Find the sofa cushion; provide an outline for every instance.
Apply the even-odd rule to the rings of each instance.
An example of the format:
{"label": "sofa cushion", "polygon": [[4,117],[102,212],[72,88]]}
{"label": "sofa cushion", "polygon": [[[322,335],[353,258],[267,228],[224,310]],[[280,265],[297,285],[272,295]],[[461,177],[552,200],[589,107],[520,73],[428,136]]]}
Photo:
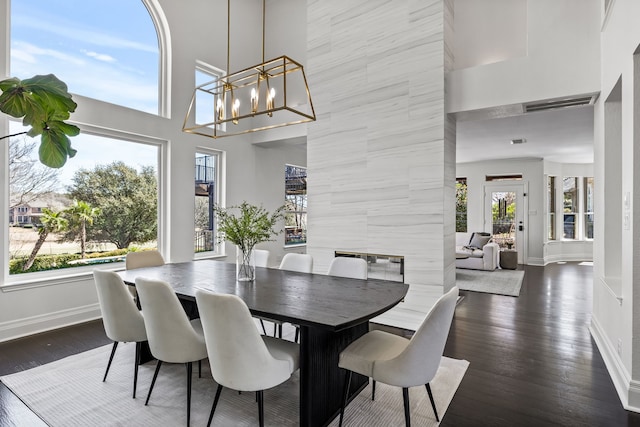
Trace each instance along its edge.
{"label": "sofa cushion", "polygon": [[490,233],[484,232],[474,232],[471,236],[468,246],[474,248],[481,249],[489,242],[492,237]]}
{"label": "sofa cushion", "polygon": [[482,258],[484,255],[484,251],[481,249],[474,248],[469,246],[462,246],[456,248],[456,252],[457,254],[461,254],[471,258]]}

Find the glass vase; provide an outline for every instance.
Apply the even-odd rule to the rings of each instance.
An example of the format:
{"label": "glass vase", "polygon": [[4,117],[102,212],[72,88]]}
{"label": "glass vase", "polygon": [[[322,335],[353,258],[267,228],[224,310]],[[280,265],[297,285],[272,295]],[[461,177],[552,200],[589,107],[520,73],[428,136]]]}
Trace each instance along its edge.
{"label": "glass vase", "polygon": [[253,255],[253,248],[244,251],[237,245],[236,258],[236,275],[237,281],[244,282],[249,282],[255,280],[255,258]]}

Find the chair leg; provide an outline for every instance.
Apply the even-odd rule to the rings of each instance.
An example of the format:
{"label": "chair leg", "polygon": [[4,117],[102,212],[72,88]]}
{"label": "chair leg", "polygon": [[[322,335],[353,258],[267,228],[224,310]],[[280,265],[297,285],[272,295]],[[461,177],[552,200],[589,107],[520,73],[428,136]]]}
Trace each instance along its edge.
{"label": "chair leg", "polygon": [[207,425],[207,427],[210,427],[215,410],[222,390],[222,385],[218,385],[217,389],[210,414]]}
{"label": "chair leg", "polygon": [[192,362],[188,362],[186,363],[187,375],[187,427],[190,425],[190,413],[191,399],[192,377]]}
{"label": "chair leg", "polygon": [[299,339],[299,326],[296,326],[295,329],[295,342],[298,343]]}
{"label": "chair leg", "polygon": [[376,382],[377,381],[373,380],[372,385],[372,401],[376,400],[375,399]]}
{"label": "chair leg", "polygon": [[137,382],[138,374],[138,370],[140,362],[140,356],[142,343],[140,342],[136,342],[135,354],[134,369],[133,395],[134,400],[136,396]]}
{"label": "chair leg", "polygon": [[264,427],[264,406],[263,391],[261,390],[257,392],[258,405],[259,415],[259,425],[260,427]]}
{"label": "chair leg", "polygon": [[437,412],[435,403],[429,383],[428,382],[425,386],[429,396],[431,403],[437,422],[440,422],[440,420]]}
{"label": "chair leg", "polygon": [[410,427],[410,416],[409,395],[409,389],[405,387],[403,390],[404,411],[405,419],[405,425],[406,427]]}
{"label": "chair leg", "polygon": [[105,382],[111,365],[118,343],[117,341],[114,341],[112,348],[112,349],[108,363],[103,379],[103,382]]}
{"label": "chair leg", "polygon": [[199,378],[203,378],[201,376],[201,370],[202,360],[199,360],[198,363],[198,370]]}
{"label": "chair leg", "polygon": [[344,413],[345,408],[347,403],[352,375],[352,371],[348,370],[346,372],[344,384],[343,395],[344,396],[342,405],[340,410],[339,427],[343,426],[342,425]]}
{"label": "chair leg", "polygon": [[278,326],[278,338],[282,338],[283,330],[283,325],[281,322]]}
{"label": "chair leg", "polygon": [[148,405],[149,400],[159,371],[162,364],[162,361],[158,359],[156,368],[155,370],[149,390],[145,403],[145,406]]}
{"label": "chair leg", "polygon": [[267,335],[266,329],[264,323],[262,319],[260,319],[260,322],[263,332],[264,335]]}

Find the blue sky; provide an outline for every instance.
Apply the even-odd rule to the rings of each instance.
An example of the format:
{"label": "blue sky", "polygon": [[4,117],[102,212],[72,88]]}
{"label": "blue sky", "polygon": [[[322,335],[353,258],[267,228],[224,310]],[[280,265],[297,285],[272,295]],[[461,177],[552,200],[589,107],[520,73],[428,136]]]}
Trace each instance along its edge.
{"label": "blue sky", "polygon": [[[149,14],[140,0],[13,0],[11,4],[11,75],[23,79],[38,74],[54,74],[69,85],[69,92],[157,114],[158,78],[158,43],[155,29]],[[75,171],[80,168],[92,169],[95,165],[123,160],[132,166],[141,165],[157,165],[157,148],[150,146],[103,138],[81,133],[72,139],[72,145],[79,153],[61,169],[60,179],[63,185],[69,182]],[[19,127],[19,123],[12,123],[12,129]]]}

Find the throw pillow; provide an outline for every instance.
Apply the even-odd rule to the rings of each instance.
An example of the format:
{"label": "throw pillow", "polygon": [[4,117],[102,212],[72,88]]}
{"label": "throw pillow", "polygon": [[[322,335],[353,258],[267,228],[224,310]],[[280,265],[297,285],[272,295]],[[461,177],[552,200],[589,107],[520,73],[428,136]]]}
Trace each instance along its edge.
{"label": "throw pillow", "polygon": [[481,249],[490,241],[491,237],[492,237],[490,233],[484,232],[473,232],[468,246],[476,248]]}

